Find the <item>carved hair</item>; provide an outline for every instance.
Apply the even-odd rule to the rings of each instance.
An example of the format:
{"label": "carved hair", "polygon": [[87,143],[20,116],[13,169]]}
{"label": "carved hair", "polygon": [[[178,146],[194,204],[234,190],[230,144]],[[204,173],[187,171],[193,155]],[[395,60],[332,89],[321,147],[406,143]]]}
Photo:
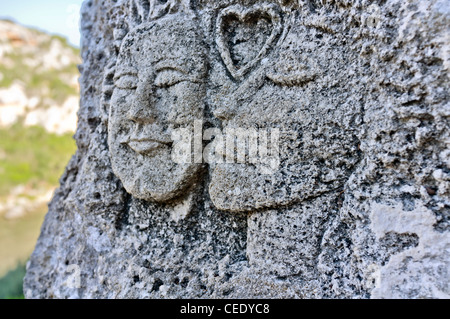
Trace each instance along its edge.
{"label": "carved hair", "polygon": [[167,14],[171,14],[180,12],[189,13],[187,14],[193,13],[191,5],[191,0],[131,0],[130,11],[131,23],[137,25],[157,19]]}

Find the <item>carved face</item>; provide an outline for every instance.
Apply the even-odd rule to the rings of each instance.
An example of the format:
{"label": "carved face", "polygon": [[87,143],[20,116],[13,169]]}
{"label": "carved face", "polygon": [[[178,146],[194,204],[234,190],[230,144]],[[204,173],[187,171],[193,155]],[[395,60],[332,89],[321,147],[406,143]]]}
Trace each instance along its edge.
{"label": "carved face", "polygon": [[202,120],[204,107],[204,79],[206,70],[204,48],[201,44],[197,28],[193,20],[182,15],[172,15],[154,22],[144,24],[131,31],[124,39],[121,47],[114,78],[115,87],[111,98],[108,127],[109,133],[108,141],[113,171],[120,179],[128,192],[138,198],[151,201],[168,201],[178,196],[195,182],[200,168],[200,164],[177,164],[172,159],[172,131],[179,127],[188,128],[192,127],[194,120]]}
{"label": "carved face", "polygon": [[[219,89],[213,92],[218,97],[227,96],[215,106],[214,115],[221,120],[224,131],[228,128],[255,129],[259,132],[266,131],[269,142],[272,132],[279,129],[279,138],[274,140],[278,148],[279,162],[271,171],[264,170],[264,162],[250,162],[248,156],[243,164],[236,161],[232,163],[214,165],[209,190],[211,198],[217,208],[229,211],[252,211],[258,209],[284,206],[333,191],[340,191],[359,159],[357,135],[362,118],[360,114],[362,99],[349,99],[351,91],[353,98],[363,91],[358,83],[350,83],[350,74],[359,71],[352,52],[346,52],[336,36],[316,28],[296,26],[275,47],[273,51],[265,56],[259,66],[248,71],[246,75],[233,79],[219,68],[213,71],[214,87],[231,88],[227,91]],[[224,68],[233,69],[227,63],[237,63],[239,59],[233,57],[233,42],[243,46],[242,41],[231,38],[223,42],[229,45],[220,47],[222,56],[231,56],[224,60]],[[239,53],[254,56],[262,49],[258,47],[249,47],[246,52]],[[264,141],[259,133],[258,149]],[[240,23],[244,26],[245,18],[234,27],[239,29]],[[272,146],[268,142],[269,153]],[[248,147],[244,152],[249,155]],[[230,37],[239,33],[235,31]]]}

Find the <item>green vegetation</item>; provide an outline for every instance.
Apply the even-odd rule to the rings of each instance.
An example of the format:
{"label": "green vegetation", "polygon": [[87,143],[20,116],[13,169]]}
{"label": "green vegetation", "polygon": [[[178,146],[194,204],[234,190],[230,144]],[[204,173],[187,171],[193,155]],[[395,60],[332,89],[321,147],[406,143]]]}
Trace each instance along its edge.
{"label": "green vegetation", "polygon": [[[37,41],[33,42],[13,43],[11,39],[7,37],[0,38],[0,43],[10,45],[10,50],[6,50],[3,54],[0,61],[0,87],[10,87],[14,82],[18,82],[22,84],[28,97],[37,96],[41,97],[41,107],[47,107],[49,103],[53,102],[60,105],[71,95],[78,95],[78,87],[77,83],[73,83],[73,78],[79,74],[77,64],[81,62],[79,49],[74,47],[68,43],[67,39],[58,35],[50,35],[36,29],[18,26],[19,30],[21,28]],[[52,45],[60,43],[58,52],[51,51]],[[55,65],[49,66],[47,62],[53,58]],[[14,24],[14,22],[0,19],[0,21],[7,22]],[[64,58],[64,64],[60,59]],[[50,52],[51,56],[47,56]]]}
{"label": "green vegetation", "polygon": [[23,284],[23,279],[25,275],[25,264],[19,264],[15,269],[9,272],[2,278],[0,278],[0,299],[24,299],[22,286]]}
{"label": "green vegetation", "polygon": [[[6,199],[12,188],[21,185],[26,186],[25,190],[44,190],[56,187],[66,165],[71,156],[76,150],[75,142],[70,134],[60,135],[49,133],[40,127],[24,127],[17,124],[9,128],[0,129],[0,200]],[[18,261],[23,262],[30,256],[39,235],[40,228],[47,210],[46,203],[36,206],[24,216],[10,220],[3,218],[0,214],[0,276],[13,267]],[[2,290],[3,284],[0,284],[0,293]],[[9,297],[16,297],[10,293]],[[14,276],[9,273],[7,277]]]}
{"label": "green vegetation", "polygon": [[[43,127],[24,127],[22,118],[13,126],[0,128],[0,299],[9,298],[23,298],[22,284],[25,271],[24,265],[34,248],[47,208],[45,196],[58,185],[58,181],[71,156],[77,149],[71,134],[59,135],[47,132]],[[38,97],[41,103],[35,107],[44,109],[53,105],[62,105],[69,96],[79,96],[78,85],[72,81],[79,74],[77,65],[80,61],[79,50],[69,45],[66,39],[55,35],[48,35],[38,30],[17,27],[18,35],[28,30],[32,35],[27,42],[22,42],[14,36],[0,37],[0,43],[10,47],[3,54],[0,60],[0,88],[8,88],[14,83],[18,83],[22,86],[27,98]],[[52,50],[51,55],[47,55],[55,40],[60,42],[63,50]],[[47,62],[55,55],[54,61],[55,67],[49,66]]]}
{"label": "green vegetation", "polygon": [[19,185],[27,185],[33,188],[56,185],[71,155],[75,153],[76,147],[75,142],[70,134],[60,135],[53,134],[46,132],[44,128],[38,127],[23,127],[20,123],[8,128],[0,128],[0,199],[3,195],[7,195],[12,188]]}
{"label": "green vegetation", "polygon": [[32,67],[26,63],[27,59],[31,59],[33,57],[14,53],[4,55],[13,63],[10,65],[0,64],[0,73],[4,75],[0,82],[0,87],[8,87],[12,85],[14,81],[18,81],[23,82],[27,96],[39,96],[43,99],[48,98],[61,105],[69,96],[74,95],[78,95],[78,88],[68,84],[67,80],[78,74],[77,64],[73,63],[65,67],[61,70],[49,69],[44,69],[40,66]]}

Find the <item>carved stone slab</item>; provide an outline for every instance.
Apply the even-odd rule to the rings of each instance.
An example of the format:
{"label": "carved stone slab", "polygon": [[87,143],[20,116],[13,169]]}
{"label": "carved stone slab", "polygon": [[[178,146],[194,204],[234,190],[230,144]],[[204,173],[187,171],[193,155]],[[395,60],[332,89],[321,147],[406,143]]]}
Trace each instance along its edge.
{"label": "carved stone slab", "polygon": [[449,215],[450,210],[449,59],[448,29],[450,10],[446,0],[415,1],[217,0],[86,0],[82,10],[81,104],[76,138],[78,150],[70,162],[53,199],[39,239],[29,263],[24,287],[27,298],[449,298],[448,271],[450,262]]}

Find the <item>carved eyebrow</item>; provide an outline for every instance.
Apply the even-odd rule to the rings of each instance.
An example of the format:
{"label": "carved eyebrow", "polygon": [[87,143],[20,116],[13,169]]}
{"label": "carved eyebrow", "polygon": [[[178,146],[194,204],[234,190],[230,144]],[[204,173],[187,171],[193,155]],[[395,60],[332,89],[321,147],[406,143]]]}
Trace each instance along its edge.
{"label": "carved eyebrow", "polygon": [[182,73],[186,75],[188,75],[188,72],[183,68],[177,65],[176,66],[172,65],[168,65],[167,63],[160,63],[155,66],[155,71],[157,72],[161,72],[167,70],[174,70]]}
{"label": "carved eyebrow", "polygon": [[198,83],[202,84],[204,83],[204,79],[200,78],[201,77],[194,76],[188,72],[184,69],[178,66],[172,66],[174,65],[169,66],[165,65],[160,65],[162,66],[156,66],[156,73],[157,73],[169,70],[174,70],[181,73],[186,76],[188,77],[185,79],[193,83]]}
{"label": "carved eyebrow", "polygon": [[133,69],[121,69],[116,72],[113,79],[116,80],[121,77],[125,75],[139,76],[137,70]]}

